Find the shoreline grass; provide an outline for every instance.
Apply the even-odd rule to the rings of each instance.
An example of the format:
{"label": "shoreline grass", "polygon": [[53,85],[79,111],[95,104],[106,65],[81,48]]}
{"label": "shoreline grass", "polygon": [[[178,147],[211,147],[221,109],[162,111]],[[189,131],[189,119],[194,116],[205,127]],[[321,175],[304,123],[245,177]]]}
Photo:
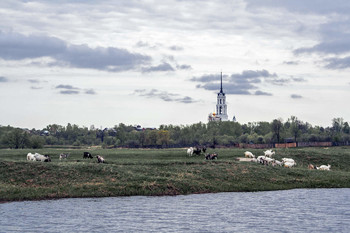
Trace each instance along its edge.
{"label": "shoreline grass", "polygon": [[[302,188],[350,188],[350,147],[333,147],[329,148],[304,148],[276,149],[276,159],[287,157],[293,158],[297,163],[296,168],[289,168],[266,166],[250,162],[239,162],[234,159],[242,157],[245,149],[212,149],[208,151],[219,153],[219,159],[215,161],[206,161],[203,156],[187,157],[185,149],[100,149],[88,150],[94,155],[101,154],[106,160],[108,164],[98,164],[95,159],[82,159],[83,149],[64,149],[16,150],[0,150],[0,202],[65,198],[125,196],[142,195],[149,196],[154,195],[171,195],[226,192],[245,192],[279,190]],[[27,152],[36,152],[50,155],[53,162],[49,163],[26,161]],[[315,165],[332,164],[331,171],[308,170],[306,166],[310,163]],[[66,160],[59,161],[58,156],[61,152],[70,152],[71,156]],[[250,150],[256,155],[261,155],[263,150]]]}

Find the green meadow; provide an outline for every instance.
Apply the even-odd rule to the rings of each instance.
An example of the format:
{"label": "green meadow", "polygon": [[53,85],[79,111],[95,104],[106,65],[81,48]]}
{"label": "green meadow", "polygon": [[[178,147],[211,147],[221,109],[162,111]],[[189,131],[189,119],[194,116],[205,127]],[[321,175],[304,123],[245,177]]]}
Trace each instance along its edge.
{"label": "green meadow", "polygon": [[[50,199],[60,198],[99,197],[141,195],[175,195],[201,193],[232,192],[243,192],[277,190],[300,188],[350,188],[350,147],[310,148],[302,148],[277,149],[274,158],[280,160],[284,157],[292,158],[298,163],[296,167],[290,168],[266,166],[251,162],[240,162],[235,159],[243,156],[245,149],[230,148],[216,149],[207,149],[209,153],[217,152],[219,156],[218,160],[208,161],[204,159],[204,155],[188,157],[185,149],[50,149],[42,149],[34,150],[26,149],[0,150],[0,202],[13,201]],[[51,157],[52,162],[46,162],[26,161],[27,152],[46,154]],[[106,164],[97,163],[97,159],[83,159],[83,151],[89,151],[93,156],[100,155],[104,157],[107,162]],[[317,166],[331,164],[331,171],[310,170],[306,169],[310,163]],[[59,161],[59,155],[62,151],[70,153],[69,159]],[[262,155],[264,150],[249,150],[257,156]]]}

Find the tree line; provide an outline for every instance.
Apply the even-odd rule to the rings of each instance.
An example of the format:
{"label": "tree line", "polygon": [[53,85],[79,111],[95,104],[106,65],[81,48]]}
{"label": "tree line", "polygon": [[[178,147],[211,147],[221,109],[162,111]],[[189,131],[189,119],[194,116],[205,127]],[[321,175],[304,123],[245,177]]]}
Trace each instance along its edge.
{"label": "tree line", "polygon": [[69,123],[65,126],[55,124],[49,125],[43,129],[22,129],[9,126],[0,126],[0,148],[41,148],[44,146],[101,146],[105,148],[125,147],[134,148],[157,148],[184,147],[200,145],[204,145],[209,147],[224,146],[234,146],[239,143],[264,144],[290,142],[321,142],[330,141],[336,143],[345,143],[350,141],[350,130],[349,123],[344,121],[343,118],[334,118],[330,127],[313,126],[306,122],[301,121],[296,116],[292,116],[285,121],[279,118],[269,122],[262,121],[258,122],[250,122],[246,124],[241,124],[238,122],[213,122],[203,123],[201,122],[189,125],[162,125],[156,129],[145,129],[138,126],[126,125],[122,123],[111,128],[99,129],[92,126],[88,128]]}

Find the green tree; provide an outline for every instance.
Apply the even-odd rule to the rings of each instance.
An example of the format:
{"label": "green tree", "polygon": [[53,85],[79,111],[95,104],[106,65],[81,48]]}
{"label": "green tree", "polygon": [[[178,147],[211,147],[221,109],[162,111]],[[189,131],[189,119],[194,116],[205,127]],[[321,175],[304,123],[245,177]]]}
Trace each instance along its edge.
{"label": "green tree", "polygon": [[289,124],[290,122],[290,128],[289,126],[290,131],[294,138],[294,141],[297,142],[297,138],[299,137],[300,133],[300,128],[301,122],[297,117],[293,116],[291,116],[288,120]]}
{"label": "green tree", "polygon": [[280,137],[282,130],[283,125],[283,121],[280,117],[279,119],[274,119],[271,125],[272,125],[272,130],[277,140],[277,143],[281,142],[280,141]]}
{"label": "green tree", "polygon": [[7,136],[4,137],[4,141],[3,144],[8,147],[11,148],[17,149],[21,148],[30,147],[30,142],[28,133],[19,128],[15,128],[7,133]]}
{"label": "green tree", "polygon": [[37,135],[33,135],[35,136],[30,137],[30,144],[33,149],[36,149],[43,148],[43,147],[45,143],[45,139],[42,137]]}

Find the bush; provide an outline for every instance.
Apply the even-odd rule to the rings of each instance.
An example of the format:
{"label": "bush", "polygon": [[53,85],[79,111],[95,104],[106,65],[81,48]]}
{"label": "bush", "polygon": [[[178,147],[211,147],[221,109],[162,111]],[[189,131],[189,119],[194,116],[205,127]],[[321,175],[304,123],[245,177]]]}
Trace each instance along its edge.
{"label": "bush", "polygon": [[43,147],[45,143],[45,139],[44,138],[40,136],[35,135],[30,138],[30,142],[31,148],[36,149],[44,148]]}

